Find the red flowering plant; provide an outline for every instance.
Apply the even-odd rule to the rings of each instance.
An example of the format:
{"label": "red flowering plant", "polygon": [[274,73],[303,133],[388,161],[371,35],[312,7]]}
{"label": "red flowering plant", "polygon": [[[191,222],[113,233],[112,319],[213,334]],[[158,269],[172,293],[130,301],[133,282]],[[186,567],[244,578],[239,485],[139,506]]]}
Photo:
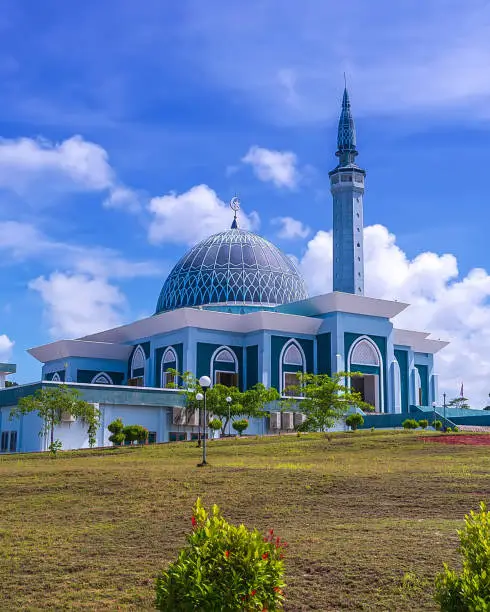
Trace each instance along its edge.
{"label": "red flowering plant", "polygon": [[180,552],[177,560],[161,573],[156,583],[156,606],[159,611],[178,612],[199,610],[214,611],[250,611],[273,612],[281,609],[284,601],[284,550],[287,544],[271,531],[265,537],[257,529],[249,530],[244,525],[236,526],[229,524],[222,516],[216,504],[209,515],[198,498],[192,517],[192,531],[187,538],[187,545]]}

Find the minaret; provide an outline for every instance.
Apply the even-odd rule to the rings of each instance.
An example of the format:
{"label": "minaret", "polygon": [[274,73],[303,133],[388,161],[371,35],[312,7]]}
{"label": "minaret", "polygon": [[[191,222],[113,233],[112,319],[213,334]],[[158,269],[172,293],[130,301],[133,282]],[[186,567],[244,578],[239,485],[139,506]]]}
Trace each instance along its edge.
{"label": "minaret", "polygon": [[356,165],[355,160],[358,153],[356,149],[356,135],[354,121],[352,117],[348,92],[346,86],[343,93],[342,108],[338,127],[337,150],[336,155],[339,159],[339,163],[336,168],[329,173],[333,198],[333,291],[364,295],[363,224],[363,200],[365,176],[365,171]]}

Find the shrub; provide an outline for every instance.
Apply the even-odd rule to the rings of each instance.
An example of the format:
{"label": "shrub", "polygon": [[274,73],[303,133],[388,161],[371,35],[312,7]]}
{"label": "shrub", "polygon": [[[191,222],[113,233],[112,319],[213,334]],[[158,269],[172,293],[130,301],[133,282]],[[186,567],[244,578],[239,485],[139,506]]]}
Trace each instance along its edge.
{"label": "shrub", "polygon": [[454,426],[452,430],[454,432],[458,432],[459,430],[460,429],[456,426]]}
{"label": "shrub", "polygon": [[358,413],[354,413],[349,415],[348,415],[346,419],[346,425],[348,425],[354,431],[356,431],[358,427],[363,425],[364,423],[364,419],[362,415]]}
{"label": "shrub", "polygon": [[243,431],[248,428],[248,424],[249,424],[247,419],[242,419],[235,421],[232,423],[232,427],[237,431],[239,435],[242,435]]}
{"label": "shrub", "polygon": [[51,443],[50,444],[48,448],[48,449],[53,457],[56,457],[58,452],[62,449],[62,442],[58,439],[57,439]]}
{"label": "shrub", "polygon": [[476,612],[489,610],[490,594],[490,513],[483,502],[480,502],[480,512],[471,511],[469,515],[465,516],[465,527],[458,531],[460,542],[460,550],[462,557],[462,570],[460,574],[452,570],[445,564],[443,572],[436,576],[435,583],[436,590],[435,598],[443,612],[457,612],[465,610]]}
{"label": "shrub", "polygon": [[181,550],[177,560],[161,573],[156,582],[156,606],[159,611],[172,612],[202,610],[217,611],[221,610],[236,611],[266,610],[270,612],[282,609],[284,581],[283,551],[286,544],[273,534],[273,530],[265,537],[257,530],[250,531],[243,525],[238,526],[231,525],[222,517],[218,507],[214,506],[209,516],[198,498],[195,505],[192,519],[193,531],[187,538],[188,545]]}
{"label": "shrub", "polygon": [[428,427],[429,423],[427,419],[423,419],[418,421],[418,425],[423,429],[426,429]]}
{"label": "shrub", "polygon": [[451,427],[449,425],[446,429],[446,433],[451,433],[453,431]]}
{"label": "shrub", "polygon": [[222,427],[222,421],[218,418],[213,418],[210,422],[209,420],[208,426],[214,431],[220,430]]}
{"label": "shrub", "polygon": [[140,425],[128,425],[123,428],[122,432],[125,436],[125,440],[129,441],[131,444],[136,441],[140,444],[144,444],[148,438],[149,433],[147,428]]}
{"label": "shrub", "polygon": [[442,422],[439,420],[435,420],[432,424],[433,427],[438,431],[440,431],[442,428]]}
{"label": "shrub", "polygon": [[108,426],[108,430],[113,434],[109,436],[109,440],[115,445],[120,445],[124,443],[125,439],[125,434],[123,433],[124,425],[120,417],[110,423]]}
{"label": "shrub", "polygon": [[416,429],[417,429],[418,425],[418,422],[414,419],[407,419],[402,423],[402,427],[407,430]]}

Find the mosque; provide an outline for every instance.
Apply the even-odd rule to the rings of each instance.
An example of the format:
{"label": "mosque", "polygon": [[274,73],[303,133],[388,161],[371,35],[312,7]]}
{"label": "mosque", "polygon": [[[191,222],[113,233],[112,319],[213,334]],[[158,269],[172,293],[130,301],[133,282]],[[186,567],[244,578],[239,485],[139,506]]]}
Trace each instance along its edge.
{"label": "mosque", "polygon": [[[168,387],[175,380],[168,370],[189,371],[199,377],[207,374],[213,382],[246,390],[259,382],[277,388],[280,393],[296,381],[297,371],[330,374],[340,371],[355,371],[363,374],[350,382],[376,410],[370,420],[391,416],[390,423],[401,422],[409,411],[429,409],[438,398],[437,375],[434,370],[434,355],[448,343],[430,338],[427,332],[395,328],[392,321],[408,304],[369,297],[364,294],[363,209],[366,173],[357,163],[356,133],[347,88],[344,92],[338,130],[336,167],[329,173],[333,203],[333,293],[309,297],[303,278],[291,259],[265,238],[239,227],[239,202],[235,197],[230,204],[235,214],[230,228],[202,240],[179,260],[164,283],[153,316],[77,339],[61,340],[31,349],[29,353],[42,364],[42,381],[0,390],[1,451],[31,451],[47,449],[48,441],[38,436],[42,424],[35,414],[9,421],[10,410],[20,397],[33,394],[39,388],[65,384],[79,389],[85,399],[98,405],[102,415],[97,440],[99,446],[109,445],[107,425],[119,416],[125,424],[141,424],[149,429],[151,443],[194,438],[197,434],[198,415],[184,412],[182,395]],[[269,416],[251,421],[248,433],[266,433],[292,430],[302,415],[272,409]],[[56,429],[55,437],[68,449],[89,446],[85,427],[66,414],[66,418]]]}

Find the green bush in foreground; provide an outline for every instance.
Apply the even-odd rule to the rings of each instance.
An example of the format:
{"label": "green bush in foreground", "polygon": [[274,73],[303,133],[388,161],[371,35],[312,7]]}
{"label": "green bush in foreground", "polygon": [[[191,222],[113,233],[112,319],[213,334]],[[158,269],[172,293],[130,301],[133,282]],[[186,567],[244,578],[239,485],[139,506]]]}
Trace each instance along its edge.
{"label": "green bush in foreground", "polygon": [[435,582],[436,589],[435,598],[439,604],[442,612],[484,612],[490,610],[490,513],[483,502],[480,502],[480,512],[471,511],[469,515],[465,516],[465,528],[458,531],[460,542],[460,551],[462,555],[462,570],[459,574],[444,564],[444,571],[437,576]]}
{"label": "green bush in foreground", "polygon": [[222,429],[222,421],[218,418],[213,418],[213,419],[209,421],[208,426],[214,431],[216,431]]}
{"label": "green bush in foreground", "polygon": [[119,418],[113,421],[108,425],[108,429],[111,433],[111,436],[109,436],[109,440],[116,446],[123,444],[125,440],[125,434],[123,433],[124,425],[121,419]]}
{"label": "green bush in foreground", "polygon": [[427,419],[423,419],[419,421],[418,420],[418,424],[422,429],[426,429],[428,427],[429,423]]}
{"label": "green bush in foreground", "polygon": [[442,422],[439,420],[435,420],[432,424],[433,427],[438,431],[440,431],[442,428]]}
{"label": "green bush in foreground", "polygon": [[281,610],[284,599],[283,589],[285,585],[283,578],[284,571],[283,552],[286,543],[274,536],[273,530],[265,537],[257,530],[250,531],[244,525],[236,526],[230,525],[221,515],[219,508],[215,505],[210,516],[198,499],[195,505],[192,519],[193,531],[187,538],[188,545],[180,551],[177,561],[173,563],[158,577],[156,585],[156,606],[159,611],[178,612],[199,610],[212,612],[264,610],[270,612]]}
{"label": "green bush in foreground", "polygon": [[407,430],[416,429],[417,429],[419,424],[418,423],[415,419],[406,419],[404,422],[403,420],[402,427]]}
{"label": "green bush in foreground", "polygon": [[346,419],[346,425],[350,427],[354,431],[356,431],[358,427],[362,426],[364,423],[364,419],[362,415],[358,413],[354,413],[349,415],[348,415]]}

